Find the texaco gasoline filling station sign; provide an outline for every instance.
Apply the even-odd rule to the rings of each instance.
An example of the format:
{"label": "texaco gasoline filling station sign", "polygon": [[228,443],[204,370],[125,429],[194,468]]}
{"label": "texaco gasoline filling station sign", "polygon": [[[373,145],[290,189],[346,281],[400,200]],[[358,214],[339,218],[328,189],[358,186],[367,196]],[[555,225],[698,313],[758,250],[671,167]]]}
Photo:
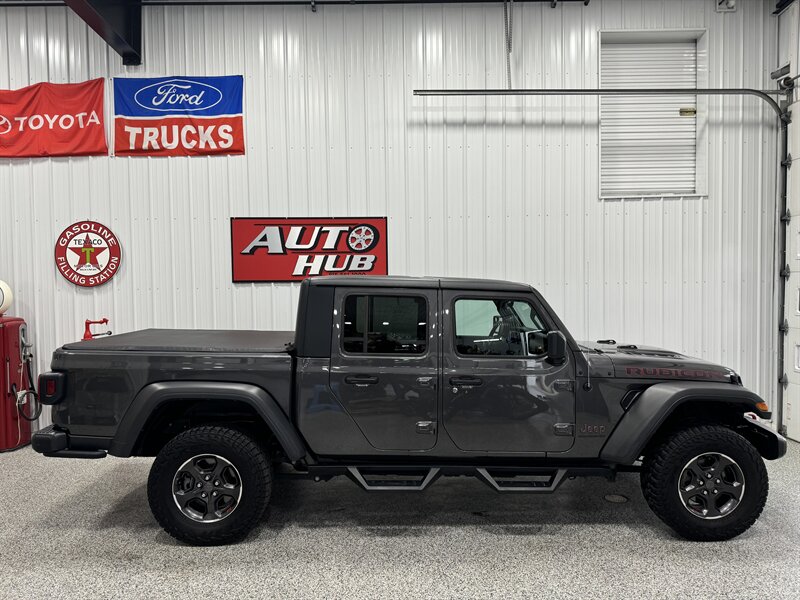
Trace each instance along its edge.
{"label": "texaco gasoline filling station sign", "polygon": [[69,226],[59,235],[55,248],[55,259],[57,267],[62,276],[70,282],[83,287],[95,287],[108,282],[119,270],[121,258],[121,248],[117,237],[105,225],[92,221],[82,221]]}

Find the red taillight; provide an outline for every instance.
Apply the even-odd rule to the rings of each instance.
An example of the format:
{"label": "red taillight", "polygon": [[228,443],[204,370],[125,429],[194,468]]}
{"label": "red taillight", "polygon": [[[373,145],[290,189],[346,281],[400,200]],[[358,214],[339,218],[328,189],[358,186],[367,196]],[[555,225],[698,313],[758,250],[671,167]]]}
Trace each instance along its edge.
{"label": "red taillight", "polygon": [[39,393],[39,399],[43,404],[52,405],[61,401],[64,395],[65,379],[64,374],[59,372],[48,372],[39,375],[38,383]]}

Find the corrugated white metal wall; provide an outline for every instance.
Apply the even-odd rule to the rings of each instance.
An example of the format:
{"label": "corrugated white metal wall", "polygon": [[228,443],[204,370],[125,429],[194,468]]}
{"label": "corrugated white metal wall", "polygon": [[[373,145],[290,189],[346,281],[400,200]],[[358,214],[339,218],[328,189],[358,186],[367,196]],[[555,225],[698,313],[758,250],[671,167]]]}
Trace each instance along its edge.
{"label": "corrugated white metal wall", "polygon": [[[144,66],[130,69],[66,8],[0,8],[0,88],[16,88],[40,81],[67,82],[101,76],[138,75],[244,74],[247,156],[223,158],[85,158],[0,162],[0,275],[17,290],[16,312],[30,319],[42,369],[55,346],[80,337],[84,318],[108,316],[117,332],[149,327],[284,328],[293,324],[297,285],[231,285],[228,217],[389,215],[390,273],[510,278],[538,285],[579,338],[609,337],[670,347],[735,367],[749,386],[768,396],[773,393],[776,313],[773,307],[776,131],[771,113],[755,99],[709,99],[708,197],[599,200],[598,101],[594,98],[421,98],[410,95],[414,87],[503,87],[504,83],[502,4],[428,5],[292,7],[151,7],[144,10]],[[708,28],[710,87],[765,87],[776,58],[776,23],[766,2],[739,1],[736,13],[716,14],[713,0],[594,0],[589,4],[516,4],[513,57],[514,82],[519,87],[597,87],[600,29]],[[110,284],[93,290],[77,289],[56,273],[52,252],[57,234],[69,223],[89,217],[111,227],[123,242],[123,270]]]}

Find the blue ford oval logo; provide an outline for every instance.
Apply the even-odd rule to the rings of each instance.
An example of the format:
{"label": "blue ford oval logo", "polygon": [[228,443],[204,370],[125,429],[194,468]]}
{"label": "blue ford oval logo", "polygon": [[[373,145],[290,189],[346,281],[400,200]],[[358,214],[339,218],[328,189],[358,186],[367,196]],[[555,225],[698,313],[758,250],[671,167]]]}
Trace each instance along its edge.
{"label": "blue ford oval logo", "polygon": [[152,111],[169,112],[174,111],[189,112],[206,110],[220,103],[224,95],[219,89],[209,84],[183,79],[173,79],[152,84],[142,88],[135,93],[134,98],[135,102],[143,108]]}

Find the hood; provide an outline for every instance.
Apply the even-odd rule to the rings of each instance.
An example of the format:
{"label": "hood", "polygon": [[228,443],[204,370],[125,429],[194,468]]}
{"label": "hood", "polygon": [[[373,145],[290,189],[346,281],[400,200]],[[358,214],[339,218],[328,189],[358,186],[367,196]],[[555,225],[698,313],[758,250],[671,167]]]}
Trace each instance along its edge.
{"label": "hood", "polygon": [[615,377],[633,379],[663,379],[694,380],[739,383],[739,378],[732,369],[675,352],[655,347],[627,344],[620,344],[593,342],[579,342],[581,350],[590,355],[600,354],[611,360]]}

